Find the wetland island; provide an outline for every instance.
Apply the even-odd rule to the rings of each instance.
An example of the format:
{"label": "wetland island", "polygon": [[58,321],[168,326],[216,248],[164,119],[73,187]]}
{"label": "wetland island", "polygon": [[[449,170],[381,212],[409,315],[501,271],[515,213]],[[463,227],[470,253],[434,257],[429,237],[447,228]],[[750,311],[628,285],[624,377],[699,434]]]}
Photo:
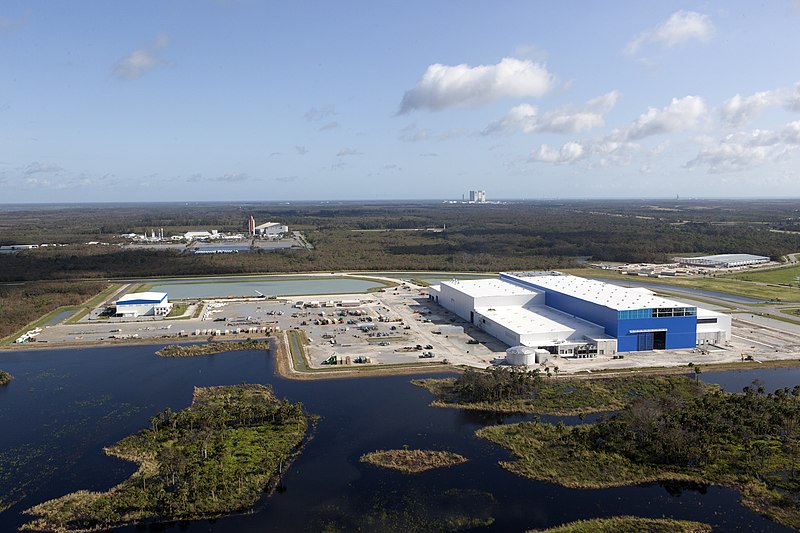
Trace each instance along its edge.
{"label": "wetland island", "polygon": [[308,428],[308,421],[301,404],[277,399],[269,386],[257,385],[195,388],[192,406],[176,413],[166,410],[150,418],[150,426],[104,450],[109,455],[137,463],[139,469],[126,480],[105,492],[78,491],[34,506],[24,513],[34,518],[21,529],[35,531],[81,532],[98,531],[126,524],[153,521],[157,522],[211,518],[252,509],[265,489],[275,485],[278,476],[300,450]]}

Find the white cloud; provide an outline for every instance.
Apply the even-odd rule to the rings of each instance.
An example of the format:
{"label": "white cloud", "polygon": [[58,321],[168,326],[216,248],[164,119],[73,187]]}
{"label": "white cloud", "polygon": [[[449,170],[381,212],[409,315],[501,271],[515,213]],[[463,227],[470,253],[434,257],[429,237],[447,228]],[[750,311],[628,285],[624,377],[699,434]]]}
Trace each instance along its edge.
{"label": "white cloud", "polygon": [[650,108],[625,129],[623,135],[626,140],[638,140],[649,136],[666,133],[672,133],[697,127],[701,119],[705,117],[708,111],[705,103],[701,97],[695,96],[687,96],[681,99],[673,98],[669,106],[662,109]]}
{"label": "white cloud", "polygon": [[800,82],[795,84],[792,92],[788,96],[784,104],[789,110],[794,111],[800,111]]}
{"label": "white cloud", "polygon": [[[531,153],[530,161],[572,164],[584,160],[592,160],[593,164],[603,167],[611,166],[630,165],[641,146],[635,142],[654,135],[680,132],[698,127],[708,111],[704,102],[700,97],[689,96],[679,99],[673,99],[669,105],[661,109],[651,108],[625,127],[615,129],[605,136],[569,142],[557,149],[544,145]],[[610,93],[588,103],[599,109],[607,108],[616,102],[616,96]],[[670,145],[668,140],[656,146],[648,155],[652,157],[663,154]]]}
{"label": "white cloud", "polygon": [[132,80],[137,79],[162,64],[161,53],[170,43],[170,38],[165,32],[157,36],[153,42],[146,46],[136,49],[119,61],[114,69],[114,73],[119,79],[128,80]]}
{"label": "white cloud", "polygon": [[724,102],[718,111],[721,119],[724,123],[730,126],[739,126],[750,121],[761,109],[771,106],[779,105],[786,96],[781,94],[786,91],[777,90],[775,91],[765,91],[755,93],[747,97],[743,97],[738,94]]}
{"label": "white cloud", "polygon": [[559,149],[554,149],[545,144],[541,145],[539,149],[532,152],[529,160],[538,162],[561,163],[573,163],[585,158],[589,155],[584,148],[582,144],[575,142],[570,142],[565,144]]}
{"label": "white cloud", "polygon": [[334,121],[331,121],[318,128],[318,131],[330,131],[338,128],[339,126],[338,122]]}
{"label": "white cloud", "polygon": [[708,16],[697,12],[680,10],[674,13],[665,21],[654,27],[643,32],[633,39],[626,45],[625,52],[629,55],[636,55],[644,44],[653,43],[669,48],[694,40],[704,42],[710,41],[715,31],[713,24]]}
{"label": "white cloud", "polygon": [[453,106],[484,104],[503,97],[539,97],[550,91],[555,84],[555,77],[548,72],[544,64],[512,58],[503,58],[499,63],[492,65],[481,65],[473,67],[463,64],[453,66],[433,64],[429,66],[415,87],[404,94],[399,111],[400,115],[418,109],[437,111]]}
{"label": "white cloud", "polygon": [[604,117],[616,104],[620,95],[619,91],[612,91],[589,101],[579,108],[563,107],[540,115],[538,108],[529,104],[522,104],[511,109],[505,117],[498,121],[491,124],[483,131],[484,135],[498,132],[521,131],[526,133],[537,132],[562,133],[576,133],[605,125]]}
{"label": "white cloud", "polygon": [[707,167],[709,173],[721,173],[742,170],[763,164],[781,161],[800,148],[800,121],[795,121],[785,125],[781,131],[777,132],[756,129],[748,133],[729,134],[719,142],[709,142],[701,149],[696,157],[685,164],[688,169],[702,166]]}
{"label": "white cloud", "polygon": [[335,155],[338,157],[352,156],[356,155],[360,155],[362,154],[355,149],[349,148],[345,148],[341,150]]}
{"label": "white cloud", "polygon": [[791,88],[784,87],[755,93],[748,96],[737,94],[723,103],[716,111],[723,125],[730,127],[739,127],[753,120],[761,110],[771,107],[782,107],[788,111],[800,112],[800,81]]}
{"label": "white cloud", "polygon": [[309,151],[305,146],[297,145],[298,146],[294,146],[295,151],[301,156],[305,155],[309,153]]}
{"label": "white cloud", "polygon": [[64,170],[63,168],[55,164],[49,163],[43,163],[36,161],[25,166],[20,169],[25,176],[30,176],[35,174],[39,174],[56,173]]}

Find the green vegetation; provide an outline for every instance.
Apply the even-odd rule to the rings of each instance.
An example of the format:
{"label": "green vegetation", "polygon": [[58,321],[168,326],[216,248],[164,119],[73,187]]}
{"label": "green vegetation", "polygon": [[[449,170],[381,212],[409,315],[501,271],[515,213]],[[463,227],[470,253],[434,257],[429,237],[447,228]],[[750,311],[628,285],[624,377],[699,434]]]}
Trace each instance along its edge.
{"label": "green vegetation", "polygon": [[195,388],[193,405],[175,414],[168,409],[150,419],[151,427],[124,439],[105,451],[110,455],[138,463],[140,467],[131,477],[106,492],[79,491],[38,505],[25,512],[35,519],[22,527],[27,530],[48,531],[95,531],[151,519],[159,521],[187,520],[219,516],[251,508],[274,477],[299,449],[308,425],[301,405],[276,399],[270,387],[259,385],[241,385],[225,387]]}
{"label": "green vegetation", "polygon": [[544,424],[538,421],[484,428],[476,434],[510,449],[519,459],[500,464],[514,473],[535,479],[578,488],[601,488],[665,480],[687,481],[735,486],[742,489],[743,504],[788,527],[800,528],[800,385],[791,389],[780,389],[773,394],[766,394],[762,388],[746,387],[742,395],[714,391],[688,399],[666,393],[652,400],[636,399],[616,415],[602,418],[597,423],[574,426]]}
{"label": "green vegetation", "polygon": [[6,385],[11,381],[12,377],[11,375],[4,371],[0,370],[0,386],[2,386]]}
{"label": "green vegetation", "polygon": [[[577,256],[592,261],[633,261],[666,262],[676,254],[748,252],[777,258],[797,250],[797,235],[770,231],[796,225],[796,204],[786,200],[746,201],[728,200],[642,202],[621,200],[526,202],[476,206],[433,202],[326,205],[253,205],[249,211],[257,218],[279,219],[305,235],[314,248],[258,253],[196,255],[142,246],[135,249],[79,244],[94,240],[122,244],[117,234],[162,226],[168,235],[202,227],[214,227],[222,231],[242,231],[245,220],[239,204],[102,207],[10,210],[0,214],[0,244],[59,241],[71,244],[67,247],[51,247],[0,256],[0,282],[26,280],[218,275],[275,272],[396,270],[494,272],[505,270],[560,269],[572,266]],[[445,231],[356,231],[352,230],[441,228]]]}
{"label": "green vegetation", "polygon": [[36,327],[42,327],[64,310],[80,305],[91,296],[95,296],[108,286],[104,282],[32,282],[30,283],[0,285],[0,338],[7,342],[11,342],[20,334]]}
{"label": "green vegetation", "polygon": [[163,357],[190,357],[208,355],[240,350],[269,350],[270,344],[268,340],[264,341],[260,341],[248,339],[244,341],[220,341],[204,344],[182,345],[169,345],[155,352],[156,355]]}
{"label": "green vegetation", "polygon": [[651,400],[667,395],[681,399],[693,398],[714,387],[679,375],[657,376],[633,376],[586,379],[569,377],[542,378],[538,370],[527,372],[519,370],[496,367],[486,371],[468,369],[458,378],[428,379],[413,380],[414,384],[425,388],[436,396],[432,406],[470,409],[512,413],[531,413],[569,416],[624,409],[635,398]]}
{"label": "green vegetation", "polygon": [[461,455],[446,451],[426,450],[380,450],[363,455],[359,460],[377,466],[396,470],[407,473],[418,473],[433,469],[452,466],[464,463],[468,460]]}
{"label": "green vegetation", "polygon": [[289,349],[293,367],[295,371],[302,372],[306,372],[311,371],[305,355],[304,345],[308,344],[308,340],[304,331],[300,330],[290,330],[286,332],[287,340],[289,345]]}
{"label": "green vegetation", "polygon": [[800,287],[800,283],[797,278],[800,278],[800,265],[794,264],[794,265],[779,267],[778,268],[744,272],[740,273],[732,274],[726,277],[740,280],[753,282],[777,284],[786,285],[794,287]]}
{"label": "green vegetation", "polygon": [[[705,277],[699,278],[677,277],[666,277],[664,278],[644,278],[649,283],[660,284],[666,287],[672,285],[731,294],[756,299],[772,301],[800,301],[800,289],[782,286],[760,284],[724,277]],[[581,276],[620,280],[642,280],[638,277],[633,277],[605,270],[589,269],[568,269],[563,272]]]}
{"label": "green vegetation", "polygon": [[602,518],[587,520],[580,520],[544,530],[535,530],[529,533],[539,532],[544,533],[703,533],[712,532],[712,526],[699,522],[662,518],[658,519],[627,516],[617,516],[619,517]]}
{"label": "green vegetation", "polygon": [[185,313],[188,308],[188,304],[184,303],[173,303],[172,308],[166,318],[176,317],[180,317]]}

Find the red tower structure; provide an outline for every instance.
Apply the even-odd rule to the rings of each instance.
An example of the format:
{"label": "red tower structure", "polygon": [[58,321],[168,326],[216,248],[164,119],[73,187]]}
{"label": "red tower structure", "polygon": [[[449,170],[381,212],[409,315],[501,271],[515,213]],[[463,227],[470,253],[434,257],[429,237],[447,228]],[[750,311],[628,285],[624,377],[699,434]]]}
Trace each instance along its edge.
{"label": "red tower structure", "polygon": [[255,220],[252,214],[249,218],[249,223],[248,227],[250,235],[253,236],[255,235]]}

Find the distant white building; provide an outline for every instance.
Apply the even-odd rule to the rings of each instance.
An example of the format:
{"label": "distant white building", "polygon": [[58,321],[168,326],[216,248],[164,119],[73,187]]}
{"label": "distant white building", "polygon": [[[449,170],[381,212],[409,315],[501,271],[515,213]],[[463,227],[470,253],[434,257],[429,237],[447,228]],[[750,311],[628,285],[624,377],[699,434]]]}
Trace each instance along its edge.
{"label": "distant white building", "polygon": [[675,258],[680,264],[699,267],[718,268],[733,268],[758,264],[768,263],[771,258],[764,256],[760,256],[748,254],[721,254],[708,256]]}
{"label": "distant white building", "polygon": [[486,203],[486,196],[485,191],[481,190],[471,190],[470,193],[470,202],[475,203]]}
{"label": "distant white building", "polygon": [[160,292],[143,292],[139,293],[131,293],[123,296],[115,302],[116,308],[115,316],[124,317],[153,316],[166,316],[170,312],[172,305],[168,300],[168,294]]}
{"label": "distant white building", "polygon": [[213,230],[209,231],[189,231],[185,233],[183,237],[188,241],[197,240],[209,240],[219,238],[219,234],[217,230]]}
{"label": "distant white building", "polygon": [[288,226],[275,222],[267,222],[257,226],[255,226],[255,234],[261,236],[276,236],[290,232]]}

